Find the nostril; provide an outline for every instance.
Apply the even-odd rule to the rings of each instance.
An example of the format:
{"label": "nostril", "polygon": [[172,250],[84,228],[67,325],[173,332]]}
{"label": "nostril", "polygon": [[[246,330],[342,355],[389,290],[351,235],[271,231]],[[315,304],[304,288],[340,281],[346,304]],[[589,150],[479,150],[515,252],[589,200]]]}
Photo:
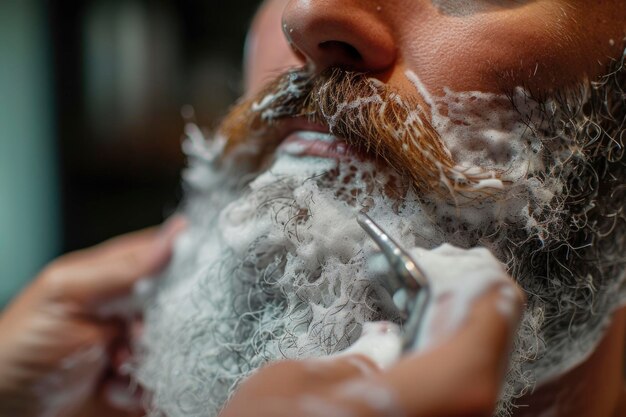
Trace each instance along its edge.
{"label": "nostril", "polygon": [[354,47],[348,43],[340,41],[326,41],[319,44],[319,48],[326,53],[330,53],[331,55],[340,56],[348,58],[351,63],[358,63],[363,61],[363,57],[359,51]]}

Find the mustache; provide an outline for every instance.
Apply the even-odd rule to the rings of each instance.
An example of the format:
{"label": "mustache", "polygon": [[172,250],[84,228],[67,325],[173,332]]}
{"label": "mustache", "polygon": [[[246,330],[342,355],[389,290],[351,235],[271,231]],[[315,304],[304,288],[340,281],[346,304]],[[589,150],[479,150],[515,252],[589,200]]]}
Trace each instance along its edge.
{"label": "mustache", "polygon": [[270,83],[254,97],[243,100],[236,104],[219,128],[220,135],[226,139],[225,156],[236,154],[254,169],[260,167],[269,155],[273,153],[282,140],[281,128],[288,119],[305,118],[310,122],[327,126],[331,134],[345,141],[350,147],[382,161],[402,175],[408,176],[414,186],[421,191],[443,190],[454,191],[469,190],[483,179],[493,178],[493,174],[473,169],[471,173],[457,167],[443,141],[429,121],[416,99],[401,96],[397,91],[378,80],[368,77],[364,74],[332,68],[317,75],[305,69],[293,70],[285,73]]}

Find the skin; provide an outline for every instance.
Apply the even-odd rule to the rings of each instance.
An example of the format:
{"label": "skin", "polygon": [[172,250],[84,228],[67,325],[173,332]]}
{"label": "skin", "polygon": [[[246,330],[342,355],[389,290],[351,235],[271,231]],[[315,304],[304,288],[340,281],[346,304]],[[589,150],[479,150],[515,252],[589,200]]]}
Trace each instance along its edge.
{"label": "skin", "polygon": [[[516,311],[512,320],[498,313],[498,302],[501,298],[500,288],[496,287],[486,293],[473,306],[462,329],[436,349],[419,355],[409,354],[384,371],[379,369],[366,357],[340,357],[331,361],[321,361],[283,362],[268,366],[246,381],[223,412],[220,417],[266,417],[299,415],[314,417],[327,415],[322,409],[305,412],[301,409],[304,399],[314,397],[323,404],[330,406],[350,416],[369,417],[378,417],[399,415],[415,417],[454,416],[490,416],[498,396],[498,388],[504,372],[511,339],[522,310],[523,298],[520,290],[514,304]],[[378,409],[364,400],[373,391],[387,392],[391,399],[391,406]],[[366,389],[358,390],[362,395],[348,397],[342,394],[347,384],[363,384]],[[507,285],[515,286],[511,279]]]}
{"label": "skin", "polygon": [[127,358],[130,332],[127,322],[113,316],[103,316],[100,312],[103,307],[130,294],[139,280],[160,270],[170,259],[173,239],[185,226],[184,220],[175,217],[161,230],[148,230],[120,237],[93,248],[66,255],[50,264],[6,309],[0,317],[0,333],[3,339],[0,348],[0,416],[35,417],[54,410],[60,404],[58,416],[126,417],[143,415],[136,398],[127,398],[122,410],[119,401],[109,401],[121,386],[128,392],[129,378],[119,373],[118,367]]}
{"label": "skin", "polygon": [[[246,59],[246,86],[248,95],[255,93],[269,80],[286,69],[307,65],[318,71],[335,66],[363,72],[388,84],[404,95],[417,95],[414,86],[406,80],[405,71],[412,70],[432,94],[441,94],[446,87],[456,91],[477,91],[506,94],[521,85],[536,96],[541,97],[586,80],[594,80],[606,73],[609,65],[623,53],[626,36],[626,0],[593,1],[521,0],[410,0],[267,0],[260,9],[250,31]],[[601,344],[586,362],[520,401],[525,407],[516,411],[517,416],[535,416],[554,405],[558,397],[570,406],[556,410],[553,415],[599,417],[625,414],[622,370],[626,309],[615,313],[613,322]],[[423,401],[419,394],[433,382],[424,379],[418,384],[421,367],[405,366],[410,376],[410,397]],[[425,414],[407,406],[408,415],[475,415],[470,413],[450,414],[438,410]],[[458,393],[441,400],[455,404]],[[272,368],[267,371],[267,382],[272,380]],[[460,359],[469,360],[463,352],[458,352]],[[255,378],[262,382],[264,375],[262,371]],[[496,354],[493,358],[492,367],[500,357]]]}
{"label": "skin", "polygon": [[413,70],[432,93],[439,94],[445,86],[457,91],[507,92],[518,86],[524,86],[539,94],[562,88],[585,79],[593,79],[604,74],[611,61],[620,57],[626,36],[626,2],[622,0],[607,0],[591,3],[584,0],[485,0],[461,1],[462,7],[449,0],[314,0],[269,0],[262,7],[253,25],[247,50],[247,91],[256,91],[268,79],[287,68],[308,63],[320,71],[333,65],[365,72],[397,88],[404,94],[414,94],[414,88],[406,81],[405,70]]}
{"label": "skin", "polygon": [[[248,44],[246,85],[248,94],[258,90],[264,82],[286,68],[308,64],[319,70],[335,65],[366,72],[406,94],[416,94],[403,74],[410,69],[417,74],[432,93],[440,93],[445,86],[460,91],[506,92],[521,84],[541,95],[584,79],[593,79],[603,73],[609,62],[619,56],[626,30],[626,2],[615,0],[600,1],[496,0],[459,1],[429,0],[272,0],[266,3],[255,20]],[[67,385],[33,394],[32,388],[56,375],[88,389],[72,398],[64,415],[134,415],[113,411],[101,396],[118,377],[114,372],[130,330],[113,318],[104,319],[93,309],[127,295],[139,279],[155,272],[168,262],[173,238],[183,225],[176,221],[160,234],[150,231],[125,237],[60,259],[44,270],[34,281],[0,316],[0,370],[0,416],[36,416],[44,403],[67,391]],[[491,291],[476,302],[464,326],[447,342],[422,356],[408,355],[388,370],[382,371],[366,358],[359,358],[370,369],[367,373],[348,356],[320,363],[284,362],[265,367],[246,382],[223,412],[223,416],[293,416],[293,407],[275,407],[275,403],[293,405],[293,400],[309,395],[357,416],[390,415],[368,406],[366,401],[339,395],[342,383],[361,380],[388,391],[401,414],[414,417],[451,416],[490,416],[497,397],[511,337],[517,323],[498,314],[498,293]],[[526,415],[536,415],[560,393],[585,392],[570,403],[577,416],[607,417],[621,413],[621,370],[625,320],[623,311],[618,312],[602,343],[586,363],[543,388],[527,401],[530,407],[521,411]],[[62,364],[67,359],[93,346],[103,348],[103,354],[62,371]],[[571,410],[558,410],[564,415],[573,415]],[[521,310],[522,296],[515,305]]]}

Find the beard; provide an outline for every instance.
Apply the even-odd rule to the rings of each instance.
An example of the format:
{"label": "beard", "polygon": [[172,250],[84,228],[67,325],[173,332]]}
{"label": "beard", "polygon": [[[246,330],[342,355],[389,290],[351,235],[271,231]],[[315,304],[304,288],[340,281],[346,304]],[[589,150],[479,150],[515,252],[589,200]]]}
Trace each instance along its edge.
{"label": "beard", "polygon": [[[521,89],[502,96],[447,91],[443,97],[425,97],[432,110],[428,118],[417,104],[365,76],[336,70],[313,77],[304,70],[285,74],[260,95],[237,106],[211,141],[194,126],[188,126],[188,138],[184,147],[191,163],[184,176],[188,194],[184,210],[191,226],[177,242],[173,260],[145,307],[145,332],[139,347],[136,378],[150,392],[149,415],[174,417],[216,415],[242,379],[264,364],[274,360],[323,356],[344,350],[357,339],[364,322],[383,320],[402,322],[388,295],[374,278],[368,261],[378,250],[354,219],[363,208],[402,246],[432,249],[446,242],[464,248],[485,246],[496,255],[527,294],[528,304],[517,334],[497,414],[506,416],[535,385],[553,379],[585,360],[596,347],[615,309],[624,303],[625,238],[623,137],[626,116],[622,62],[601,83],[586,83],[540,99]],[[282,121],[300,116],[329,126],[331,134],[344,139],[353,152],[337,160],[294,156],[280,150]],[[407,74],[420,89],[419,80]]]}

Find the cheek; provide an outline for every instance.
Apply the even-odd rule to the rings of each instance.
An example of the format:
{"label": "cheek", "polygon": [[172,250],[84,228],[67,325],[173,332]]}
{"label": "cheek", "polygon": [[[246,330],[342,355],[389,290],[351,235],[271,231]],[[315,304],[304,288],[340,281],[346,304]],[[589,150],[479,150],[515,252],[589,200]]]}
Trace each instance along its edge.
{"label": "cheek", "polygon": [[[532,91],[545,92],[567,86],[585,79],[603,75],[612,58],[619,58],[623,41],[626,18],[615,19],[613,24],[598,14],[587,16],[566,11],[555,3],[547,6],[539,4],[524,11],[514,10],[504,12],[482,13],[461,18],[434,12],[420,24],[406,24],[418,29],[403,34],[401,38],[406,53],[404,57],[405,65],[416,72],[433,93],[440,94],[446,86],[456,91],[475,91],[496,92],[509,91],[521,85]],[[591,23],[602,19],[604,24]]]}
{"label": "cheek", "polygon": [[268,2],[260,9],[253,22],[248,37],[245,54],[245,85],[246,95],[250,96],[259,91],[265,84],[279,75],[286,69],[302,65],[288,44],[282,31],[282,13],[288,1],[284,0],[273,0]]}

